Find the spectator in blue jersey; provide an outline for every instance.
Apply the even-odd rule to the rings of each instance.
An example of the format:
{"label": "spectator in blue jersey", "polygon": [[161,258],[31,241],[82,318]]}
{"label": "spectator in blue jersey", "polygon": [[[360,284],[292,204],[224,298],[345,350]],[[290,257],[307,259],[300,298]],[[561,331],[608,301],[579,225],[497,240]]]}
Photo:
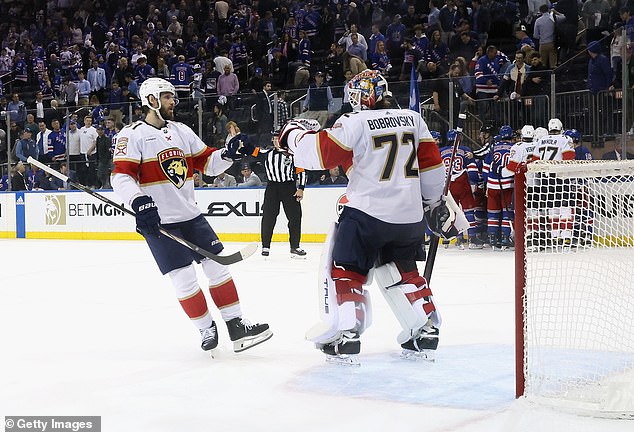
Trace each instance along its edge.
{"label": "spectator in blue jersey", "polygon": [[[387,54],[384,41],[379,41],[376,45],[376,49],[371,58],[371,65],[372,69],[380,71],[384,76],[388,77],[392,68],[390,57]],[[346,78],[346,82],[347,81],[354,76],[350,70],[346,70],[346,72],[350,72],[350,78]]]}
{"label": "spectator in blue jersey", "polygon": [[601,43],[597,41],[593,41],[588,44],[587,49],[590,59],[588,66],[588,73],[587,77],[588,83],[588,87],[591,93],[595,95],[602,91],[607,90],[611,87],[613,79],[613,73],[611,68],[609,59],[602,53]]}
{"label": "spectator in blue jersey", "polygon": [[178,58],[178,62],[172,66],[170,76],[170,81],[174,86],[177,92],[178,98],[187,98],[189,95],[189,85],[193,76],[192,66],[185,61],[185,56],[181,54]]}
{"label": "spectator in blue jersey", "polygon": [[493,116],[492,107],[493,96],[497,94],[501,80],[500,72],[503,66],[508,62],[508,58],[495,47],[491,45],[486,49],[486,53],[478,59],[474,71],[476,83],[476,94],[478,114],[483,122],[491,121]]}
{"label": "spectator in blue jersey", "polygon": [[401,16],[397,13],[393,18],[392,23],[387,27],[386,32],[387,43],[386,45],[387,51],[391,58],[399,60],[402,57],[404,49],[402,47],[407,29],[401,22]]}
{"label": "spectator in blue jersey", "polygon": [[443,72],[448,70],[448,57],[450,52],[447,44],[442,41],[441,36],[441,32],[435,29],[432,33],[427,49],[424,55],[426,63],[432,62],[437,64],[437,65]]}
{"label": "spectator in blue jersey", "polygon": [[142,55],[137,58],[137,64],[135,68],[135,72],[134,76],[136,81],[139,86],[147,79],[155,76],[155,71],[153,67],[148,64],[146,55]]}
{"label": "spectator in blue jersey", "polygon": [[414,25],[414,35],[412,39],[413,45],[419,49],[423,54],[427,49],[429,44],[429,40],[424,32],[423,26],[420,24]]}
{"label": "spectator in blue jersey", "polygon": [[46,152],[49,160],[53,161],[57,161],[65,159],[66,155],[66,140],[64,132],[61,129],[59,120],[56,119],[51,122],[52,130],[48,136],[48,140]]}

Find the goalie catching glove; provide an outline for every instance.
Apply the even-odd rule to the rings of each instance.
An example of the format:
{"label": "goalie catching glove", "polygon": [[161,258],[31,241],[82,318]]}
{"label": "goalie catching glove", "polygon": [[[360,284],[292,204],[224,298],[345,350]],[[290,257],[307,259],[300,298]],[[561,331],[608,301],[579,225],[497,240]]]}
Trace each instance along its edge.
{"label": "goalie catching glove", "polygon": [[441,199],[431,204],[424,206],[425,216],[426,221],[429,228],[436,236],[447,240],[457,236],[459,232],[455,225],[456,218],[456,214],[450,207],[446,205],[446,197],[442,196]]}
{"label": "goalie catching glove", "polygon": [[299,136],[308,133],[316,133],[321,127],[320,123],[316,120],[313,119],[297,118],[288,121],[281,129],[278,138],[278,142],[279,148],[291,154],[293,149],[289,149],[289,137],[295,142]]}
{"label": "goalie catching glove", "polygon": [[222,150],[222,158],[226,160],[236,161],[241,160],[244,156],[251,155],[255,152],[255,146],[251,144],[249,139],[247,135],[243,133],[239,133],[228,142],[225,149]]}

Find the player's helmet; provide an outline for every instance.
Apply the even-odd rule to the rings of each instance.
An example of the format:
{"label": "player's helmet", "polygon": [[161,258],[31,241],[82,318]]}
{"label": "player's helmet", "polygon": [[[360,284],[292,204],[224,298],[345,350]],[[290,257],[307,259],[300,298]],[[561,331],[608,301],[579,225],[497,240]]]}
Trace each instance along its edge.
{"label": "player's helmet", "polygon": [[539,128],[535,129],[533,137],[533,141],[536,141],[547,135],[548,135],[548,131],[545,128],[541,127],[537,127]]}
{"label": "player's helmet", "polygon": [[442,137],[440,132],[434,130],[433,129],[430,133],[433,139],[437,140],[437,141],[441,140]]}
{"label": "player's helmet", "polygon": [[192,68],[194,72],[199,72],[201,69],[201,65],[199,64],[195,64]]}
{"label": "player's helmet", "polygon": [[525,125],[521,130],[521,137],[523,141],[528,142],[532,141],[534,137],[535,128],[531,125]]}
{"label": "player's helmet", "polygon": [[457,136],[457,130],[453,129],[449,129],[446,135],[447,137],[447,141],[451,141],[451,142],[455,141],[455,140]]}
{"label": "player's helmet", "polygon": [[513,137],[514,132],[511,126],[507,125],[505,125],[501,127],[499,131],[499,135],[500,139],[509,139]]}
{"label": "player's helmet", "polygon": [[548,125],[548,131],[552,133],[552,132],[556,132],[558,133],[562,131],[563,129],[563,125],[561,121],[557,118],[553,118],[549,120]]}
{"label": "player's helmet", "polygon": [[569,129],[571,130],[567,130],[564,132],[564,136],[570,137],[574,143],[577,143],[581,141],[581,134],[578,130],[574,129]]}
{"label": "player's helmet", "polygon": [[376,103],[382,100],[386,97],[392,96],[392,94],[388,89],[388,84],[384,77],[376,70],[366,69],[353,77],[347,84],[346,89],[349,97],[349,101],[354,111],[359,111],[363,109],[374,109]]}
{"label": "player's helmet", "polygon": [[[139,90],[139,96],[141,100],[142,106],[146,106],[152,109],[158,110],[161,108],[160,97],[161,93],[168,92],[175,96],[176,96],[175,87],[167,80],[160,78],[149,78],[142,83]],[[151,107],[148,97],[152,94],[159,103],[158,108]],[[178,98],[174,101],[178,104]]]}

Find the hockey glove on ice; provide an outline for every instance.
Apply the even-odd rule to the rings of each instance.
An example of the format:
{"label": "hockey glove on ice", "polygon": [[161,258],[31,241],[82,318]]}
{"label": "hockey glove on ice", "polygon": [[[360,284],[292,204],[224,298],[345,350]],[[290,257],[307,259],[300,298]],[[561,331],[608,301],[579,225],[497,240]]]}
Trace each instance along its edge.
{"label": "hockey glove on ice", "polygon": [[255,146],[251,144],[249,139],[247,135],[243,133],[239,133],[228,142],[226,148],[222,150],[222,158],[235,161],[240,160],[245,156],[253,154],[255,150]]}
{"label": "hockey glove on ice", "polygon": [[158,237],[160,233],[160,218],[156,204],[150,196],[144,195],[136,198],[132,201],[131,206],[135,213],[136,221],[136,231],[145,236],[149,236],[147,235]]}
{"label": "hockey glove on ice", "polygon": [[312,119],[297,118],[289,121],[283,126],[279,134],[278,141],[280,149],[284,150],[292,155],[292,151],[289,149],[288,140],[290,132],[295,131],[304,131],[310,133],[314,133],[318,131],[321,127],[320,123],[316,120]]}
{"label": "hockey glove on ice", "polygon": [[439,201],[425,206],[425,216],[429,229],[436,235],[444,239],[450,239],[458,235],[458,231],[454,225],[455,219],[455,215],[445,203],[445,197],[442,197]]}

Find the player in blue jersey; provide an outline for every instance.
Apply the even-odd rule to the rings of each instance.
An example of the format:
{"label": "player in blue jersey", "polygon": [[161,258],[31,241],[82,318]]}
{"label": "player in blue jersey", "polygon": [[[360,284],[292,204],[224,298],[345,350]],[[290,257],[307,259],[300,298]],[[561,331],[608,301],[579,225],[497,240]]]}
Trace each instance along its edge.
{"label": "player in blue jersey", "polygon": [[581,140],[582,137],[581,132],[576,129],[569,129],[564,132],[564,136],[569,137],[572,141],[574,146],[575,154],[575,160],[592,160],[593,156],[587,147],[583,146]]}
{"label": "player in blue jersey", "polygon": [[513,175],[505,175],[502,171],[508,162],[512,145],[513,130],[510,126],[505,125],[500,128],[499,134],[490,152],[484,160],[483,174],[485,179],[487,191],[488,234],[491,245],[494,249],[504,250],[513,246],[511,238],[513,216],[512,204],[514,181]]}

